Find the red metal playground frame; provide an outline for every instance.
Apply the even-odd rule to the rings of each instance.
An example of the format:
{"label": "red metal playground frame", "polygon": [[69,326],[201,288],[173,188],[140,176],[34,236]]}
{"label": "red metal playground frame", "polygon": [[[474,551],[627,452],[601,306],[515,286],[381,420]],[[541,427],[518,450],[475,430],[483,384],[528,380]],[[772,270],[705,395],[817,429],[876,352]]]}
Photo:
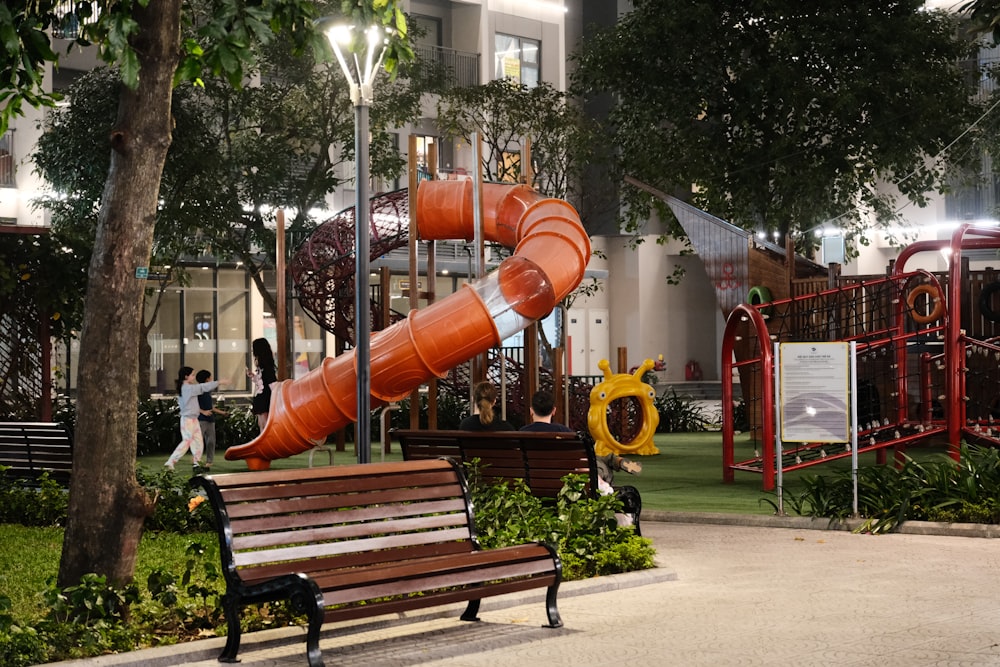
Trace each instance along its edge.
{"label": "red metal playground frame", "polygon": [[[900,454],[911,443],[946,438],[950,455],[958,461],[963,440],[1000,446],[1000,428],[993,425],[994,412],[969,398],[968,390],[993,395],[1000,380],[1000,346],[996,337],[975,339],[962,330],[962,302],[968,298],[962,279],[962,251],[1000,248],[1000,230],[962,224],[948,240],[920,241],[902,250],[890,276],[769,303],[737,306],[727,319],[722,352],[723,480],[733,483],[736,470],[762,474],[764,490],[774,490],[777,467],[775,459],[775,411],[773,346],[775,342],[852,341],[857,343],[858,377],[873,377],[869,385],[875,399],[859,394],[858,452],[876,451],[878,463],[884,463],[888,447]],[[850,444],[782,443],[782,472],[799,469],[850,456]],[[754,446],[753,456],[737,461],[735,439],[734,373],[740,381]],[[906,271],[906,263],[919,253],[950,251],[949,270],[944,288],[935,275],[922,270]],[[971,368],[984,380],[969,388],[965,382]],[[918,294],[926,298],[926,307],[919,312],[914,303]]]}

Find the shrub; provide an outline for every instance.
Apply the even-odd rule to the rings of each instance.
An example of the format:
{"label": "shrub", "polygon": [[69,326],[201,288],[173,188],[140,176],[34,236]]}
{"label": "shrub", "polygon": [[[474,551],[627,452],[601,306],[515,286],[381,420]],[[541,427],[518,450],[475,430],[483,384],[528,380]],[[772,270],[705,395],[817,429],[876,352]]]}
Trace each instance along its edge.
{"label": "shrub", "polygon": [[616,513],[622,510],[621,503],[613,494],[592,499],[585,493],[586,479],[583,475],[570,475],[564,478],[564,485],[554,503],[547,502],[532,495],[523,480],[502,484],[485,483],[478,461],[474,461],[466,466],[476,514],[476,529],[483,547],[492,548],[533,541],[546,542],[556,547],[562,561],[564,581],[653,567],[654,552],[651,541],[635,534],[632,528],[618,527]]}
{"label": "shrub", "polygon": [[[907,457],[900,468],[882,465],[860,467],[858,471],[858,513],[868,519],[859,530],[874,532],[888,532],[905,520],[926,520],[960,522],[983,522],[998,523],[1000,516],[1000,451],[989,447],[962,445],[959,463],[946,455],[937,455],[923,462]],[[853,482],[850,470],[840,470],[824,476],[810,475],[802,478],[804,489],[797,493],[787,493],[783,500],[794,513],[816,517],[845,518],[853,514]],[[776,507],[776,503],[770,500],[764,501]]]}
{"label": "shrub", "polygon": [[708,430],[708,422],[699,405],[689,398],[679,396],[672,387],[668,392],[657,396],[653,401],[659,415],[659,423],[655,432],[662,433],[701,432]]}
{"label": "shrub", "polygon": [[68,505],[68,492],[61,485],[50,478],[47,472],[43,472],[39,478],[36,487],[27,480],[10,477],[5,473],[6,467],[0,465],[0,523],[12,523],[30,526],[61,526],[65,524],[66,513]]}
{"label": "shrub", "polygon": [[188,479],[166,468],[152,472],[140,464],[137,469],[137,480],[155,500],[154,514],[146,519],[145,526],[146,530],[186,533],[212,531],[211,511],[207,505],[201,504],[192,509],[190,506],[192,495]]}

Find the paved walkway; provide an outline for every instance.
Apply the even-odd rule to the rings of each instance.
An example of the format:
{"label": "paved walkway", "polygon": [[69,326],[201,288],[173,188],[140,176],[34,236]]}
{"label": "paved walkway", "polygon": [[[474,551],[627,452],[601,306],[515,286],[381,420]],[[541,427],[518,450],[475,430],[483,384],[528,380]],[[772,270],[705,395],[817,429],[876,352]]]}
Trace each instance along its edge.
{"label": "paved walkway", "polygon": [[[327,666],[376,667],[505,667],[525,665],[609,667],[634,666],[724,667],[757,665],[918,667],[929,666],[1000,666],[1000,540],[923,534],[861,535],[840,531],[738,525],[643,521],[643,531],[656,545],[662,565],[658,570],[563,584],[559,607],[566,627],[555,630],[540,627],[545,618],[540,596],[483,602],[482,622],[471,624],[437,614],[361,622],[347,627],[328,626],[321,644]],[[116,665],[216,667],[221,638],[191,644],[62,664],[94,667]],[[302,630],[290,629],[246,635],[240,656],[243,667],[303,667],[306,663]]]}

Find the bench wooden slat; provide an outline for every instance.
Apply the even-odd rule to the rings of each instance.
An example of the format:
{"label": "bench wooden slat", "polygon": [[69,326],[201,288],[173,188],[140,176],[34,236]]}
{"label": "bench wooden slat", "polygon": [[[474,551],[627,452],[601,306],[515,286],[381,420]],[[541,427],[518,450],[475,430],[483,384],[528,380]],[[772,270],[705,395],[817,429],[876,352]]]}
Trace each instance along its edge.
{"label": "bench wooden slat", "polygon": [[311,666],[323,665],[318,646],[319,629],[324,620],[345,619],[466,600],[467,604],[462,620],[475,620],[481,598],[507,591],[546,587],[546,613],[551,627],[561,626],[556,600],[562,567],[553,548],[538,543],[485,551],[476,542],[473,513],[464,477],[457,463],[440,459],[350,466],[240,473],[196,478],[191,482],[204,488],[216,520],[227,591],[223,601],[228,627],[227,643],[220,660],[235,661],[240,644],[240,609],[249,603],[287,598],[308,615],[307,652]]}
{"label": "bench wooden slat", "polygon": [[[408,597],[381,601],[362,606],[356,605],[327,609],[325,616],[326,621],[348,621],[382,614],[399,613],[423,608],[468,601],[467,594],[460,589],[450,591],[438,591],[418,597]],[[478,590],[483,597],[487,597],[558,585],[558,577],[551,576],[528,579],[494,581],[483,585]],[[463,614],[462,620],[476,620],[468,617]]]}
{"label": "bench wooden slat", "polygon": [[473,561],[469,569],[448,569],[437,575],[424,574],[414,578],[395,576],[366,585],[361,585],[347,578],[342,582],[338,581],[336,586],[327,589],[320,578],[317,582],[324,593],[324,603],[328,605],[354,603],[392,596],[431,592],[435,590],[468,585],[472,585],[493,580],[527,577],[534,575],[551,573],[551,564],[539,560],[492,566],[476,566]]}
{"label": "bench wooden slat", "polygon": [[346,524],[363,520],[371,521],[391,517],[413,515],[428,512],[449,512],[463,510],[464,506],[459,499],[450,498],[406,505],[379,505],[361,510],[344,510],[324,512],[312,512],[305,510],[297,513],[280,511],[272,515],[266,513],[268,507],[260,507],[255,514],[246,514],[240,518],[231,520],[231,525],[234,535],[270,530],[276,524],[282,528],[301,528],[315,525]]}
{"label": "bench wooden slat", "polygon": [[[414,531],[421,531],[418,535],[423,536],[425,542],[441,541],[437,533],[443,530],[449,530],[457,526],[466,526],[465,515],[449,513],[431,516],[400,519],[312,528],[308,528],[252,534],[244,537],[233,538],[234,549],[238,551],[271,547],[292,543],[311,543],[331,541],[349,541],[353,549],[360,549],[359,540],[376,536],[390,536],[398,533],[409,534]],[[331,546],[331,553],[344,553],[336,550]],[[451,536],[446,539],[460,539]]]}

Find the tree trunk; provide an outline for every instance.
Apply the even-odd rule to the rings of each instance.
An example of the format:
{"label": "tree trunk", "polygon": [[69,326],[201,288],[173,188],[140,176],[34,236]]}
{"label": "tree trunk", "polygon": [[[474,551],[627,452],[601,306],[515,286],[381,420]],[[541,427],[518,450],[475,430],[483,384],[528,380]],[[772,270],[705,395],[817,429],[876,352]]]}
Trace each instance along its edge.
{"label": "tree trunk", "polygon": [[171,81],[180,55],[181,0],[158,0],[143,7],[137,2],[133,16],[140,29],[132,41],[141,63],[137,89],[122,88],[116,125],[111,134],[112,160],[102,199],[95,245],[90,267],[84,321],[80,340],[79,391],[70,499],[58,581],[62,587],[77,584],[82,574],[93,572],[104,575],[115,585],[131,581],[144,520],[152,512],[153,502],[136,481],[136,390],[145,280],[136,277],[136,268],[149,265],[161,175],[171,136]]}

